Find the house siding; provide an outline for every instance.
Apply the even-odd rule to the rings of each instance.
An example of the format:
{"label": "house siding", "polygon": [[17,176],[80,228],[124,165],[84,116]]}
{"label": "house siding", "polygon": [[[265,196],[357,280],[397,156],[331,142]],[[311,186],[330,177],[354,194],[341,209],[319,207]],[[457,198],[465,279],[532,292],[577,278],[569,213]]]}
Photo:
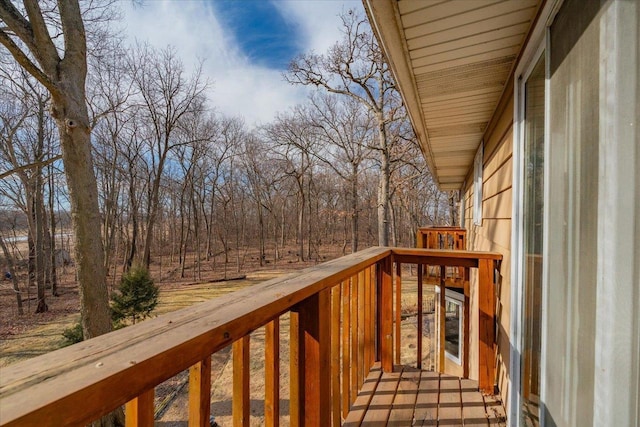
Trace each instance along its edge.
{"label": "house siding", "polygon": [[[509,336],[511,289],[510,277],[511,273],[512,190],[513,168],[513,91],[508,89],[503,96],[496,114],[490,124],[484,139],[483,178],[483,216],[481,225],[474,225],[473,210],[474,190],[472,180],[467,178],[467,184],[463,189],[465,225],[467,229],[467,249],[471,250],[500,252],[503,256],[500,279],[497,290],[498,298],[496,306],[496,313],[498,326],[496,335],[497,349],[496,379],[501,396],[506,401],[509,390],[510,341]],[[472,362],[470,372],[471,378],[478,378],[477,367],[477,319],[470,319],[470,357]],[[474,291],[477,278],[472,271],[471,280],[472,284],[471,313],[476,309],[477,296]]]}

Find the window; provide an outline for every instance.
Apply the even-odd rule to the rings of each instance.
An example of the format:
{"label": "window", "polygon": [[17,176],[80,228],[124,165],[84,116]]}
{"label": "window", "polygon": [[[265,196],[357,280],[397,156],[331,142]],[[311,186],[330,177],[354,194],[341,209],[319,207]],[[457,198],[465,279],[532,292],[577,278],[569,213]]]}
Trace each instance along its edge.
{"label": "window", "polygon": [[462,365],[463,354],[462,342],[463,344],[463,306],[464,296],[454,291],[447,289],[445,293],[445,356],[459,365]]}

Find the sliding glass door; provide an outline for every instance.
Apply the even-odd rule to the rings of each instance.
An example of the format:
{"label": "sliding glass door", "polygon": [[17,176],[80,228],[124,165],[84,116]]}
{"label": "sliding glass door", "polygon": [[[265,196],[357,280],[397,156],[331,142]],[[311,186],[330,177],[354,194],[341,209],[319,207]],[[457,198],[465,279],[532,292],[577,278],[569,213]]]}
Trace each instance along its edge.
{"label": "sliding glass door", "polygon": [[544,152],[545,116],[545,63],[543,53],[520,89],[524,97],[523,160],[522,178],[523,202],[523,291],[521,371],[521,426],[539,426],[539,419],[541,327],[542,263],[543,250]]}

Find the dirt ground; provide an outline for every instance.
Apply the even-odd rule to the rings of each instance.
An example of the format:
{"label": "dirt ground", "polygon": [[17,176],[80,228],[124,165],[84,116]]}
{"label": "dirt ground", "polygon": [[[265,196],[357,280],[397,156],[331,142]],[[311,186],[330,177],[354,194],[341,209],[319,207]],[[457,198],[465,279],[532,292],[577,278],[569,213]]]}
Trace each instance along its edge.
{"label": "dirt ground", "polygon": [[[36,304],[35,289],[23,293],[25,315],[17,315],[15,295],[8,280],[0,283],[0,368],[5,366],[56,350],[63,345],[62,331],[79,321],[79,294],[73,279],[75,275],[73,267],[67,267],[60,279],[59,297],[47,296],[48,313],[34,314]],[[187,270],[187,279],[178,279],[178,266],[152,264],[151,272],[160,288],[160,301],[153,315],[158,315],[183,308],[284,274],[316,264],[316,262],[297,263],[290,252],[288,258],[275,265],[271,264],[260,267],[256,256],[246,255],[244,269],[239,274],[232,266],[227,272],[228,279],[246,275],[246,279],[221,281],[223,274],[216,270],[203,268],[202,281],[195,280],[193,268]],[[185,371],[156,388],[156,426],[187,426],[188,376]],[[212,356],[211,410],[216,422],[220,427],[232,425],[231,403],[232,395],[232,373],[231,350],[229,346]],[[260,328],[251,335],[251,426],[260,426],[264,424],[264,329]],[[285,427],[289,425],[289,320],[287,314],[281,317],[280,339],[281,345],[280,407],[281,411],[280,424]],[[402,363],[415,364],[417,327],[415,316],[408,316],[402,323]],[[415,280],[408,273],[403,273],[403,314],[416,312]],[[426,315],[424,330],[426,337],[423,341],[423,367],[429,367],[431,362],[431,351],[432,315]],[[328,254],[324,260],[342,255],[336,251],[323,250]],[[111,283],[116,283],[119,278],[110,277]],[[428,287],[425,292],[428,301],[430,291]]]}

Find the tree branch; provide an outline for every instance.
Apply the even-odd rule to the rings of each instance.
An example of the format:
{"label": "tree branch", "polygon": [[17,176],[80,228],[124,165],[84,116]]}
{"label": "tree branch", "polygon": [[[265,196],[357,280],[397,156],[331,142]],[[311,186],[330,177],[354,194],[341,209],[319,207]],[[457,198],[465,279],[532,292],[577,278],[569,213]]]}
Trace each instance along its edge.
{"label": "tree branch", "polygon": [[28,15],[32,33],[35,43],[35,48],[29,47],[34,56],[37,58],[44,70],[50,76],[55,76],[57,73],[56,67],[60,60],[58,53],[49,33],[37,0],[24,0],[24,5]]}
{"label": "tree branch", "polygon": [[35,65],[31,60],[9,36],[6,32],[0,30],[0,44],[4,45],[16,61],[21,66],[42,84],[52,93],[60,93],[57,87],[46,74]]}
{"label": "tree branch", "polygon": [[58,160],[62,159],[62,155],[58,155],[51,158],[45,160],[32,163],[20,166],[6,172],[0,173],[0,179],[4,179],[6,177],[19,172],[33,168],[42,166],[43,167],[48,165]]}
{"label": "tree branch", "polygon": [[86,75],[86,37],[84,25],[80,8],[77,1],[63,0],[58,0],[58,4],[64,36],[65,48],[65,61],[70,60],[73,62],[79,62],[73,66],[83,65],[83,74]]}
{"label": "tree branch", "polygon": [[[24,42],[30,51],[34,52],[37,48],[31,24],[26,20],[10,0],[0,0],[0,18],[7,26],[7,28],[14,32],[17,37]],[[4,27],[1,31],[5,32]]]}

